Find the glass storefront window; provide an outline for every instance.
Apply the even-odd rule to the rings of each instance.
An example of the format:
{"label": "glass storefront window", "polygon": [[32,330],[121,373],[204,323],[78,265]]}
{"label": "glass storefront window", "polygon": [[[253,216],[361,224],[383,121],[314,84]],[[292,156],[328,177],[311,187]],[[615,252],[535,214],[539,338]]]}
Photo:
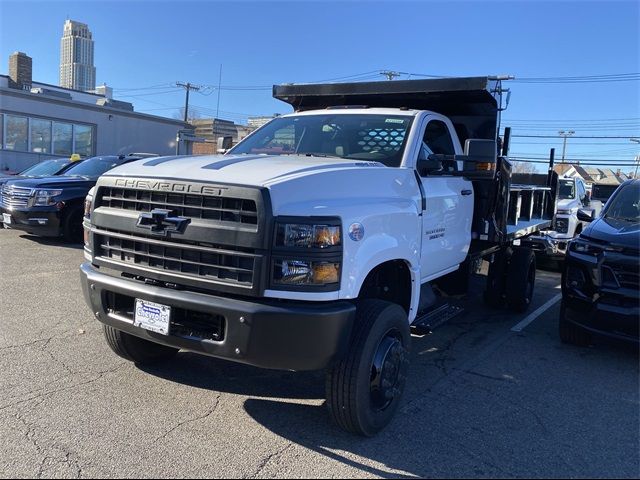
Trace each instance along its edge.
{"label": "glass storefront window", "polygon": [[92,135],[93,131],[92,127],[83,125],[74,125],[75,148],[73,153],[76,153],[84,157],[92,156],[93,152],[93,148]]}
{"label": "glass storefront window", "polygon": [[57,155],[71,156],[72,152],[72,141],[73,143],[72,133],[73,129],[71,124],[53,122],[53,153]]}
{"label": "glass storefront window", "polygon": [[52,121],[33,118],[31,120],[31,151],[39,153],[51,153],[51,135]]}
{"label": "glass storefront window", "polygon": [[11,150],[28,151],[28,117],[23,117],[11,115],[6,115],[5,127],[6,129],[6,137],[5,148]]}

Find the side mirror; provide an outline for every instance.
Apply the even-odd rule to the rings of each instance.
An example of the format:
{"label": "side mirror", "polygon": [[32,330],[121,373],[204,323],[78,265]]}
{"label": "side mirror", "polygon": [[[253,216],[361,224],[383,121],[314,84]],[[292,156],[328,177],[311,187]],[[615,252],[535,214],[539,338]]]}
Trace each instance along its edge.
{"label": "side mirror", "polygon": [[480,171],[485,172],[494,170],[497,157],[497,140],[479,139],[468,139],[465,141],[464,154],[469,159],[464,161],[463,170],[466,172],[476,172]]}
{"label": "side mirror", "polygon": [[423,158],[419,158],[417,162],[417,167],[418,173],[422,176],[428,175],[429,173],[442,170],[443,166],[442,165],[442,161],[437,159],[431,158],[434,156],[430,155],[427,159]]}
{"label": "side mirror", "polygon": [[495,140],[479,139],[468,139],[465,141],[464,154],[465,156],[476,157],[485,157],[487,162],[495,162],[497,155],[497,143]]}
{"label": "side mirror", "polygon": [[586,222],[592,222],[595,218],[595,210],[591,209],[579,209],[577,212],[577,216],[578,220]]}

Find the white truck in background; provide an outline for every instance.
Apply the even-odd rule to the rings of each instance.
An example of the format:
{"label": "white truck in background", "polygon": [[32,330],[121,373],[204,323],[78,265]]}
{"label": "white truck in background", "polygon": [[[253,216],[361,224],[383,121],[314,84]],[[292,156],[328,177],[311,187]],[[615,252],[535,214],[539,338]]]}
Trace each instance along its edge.
{"label": "white truck in background", "polygon": [[398,406],[407,378],[411,331],[428,331],[460,312],[446,297],[466,292],[470,275],[489,261],[486,302],[524,312],[532,300],[536,271],[533,250],[519,246],[520,240],[552,226],[555,209],[556,178],[544,186],[512,184],[506,136],[502,151],[497,150],[502,89],[498,78],[466,78],[339,84],[274,86],[274,96],[294,106],[295,113],[279,117],[256,131],[222,156],[164,157],[144,160],[116,168],[100,178],[85,205],[85,262],[81,267],[82,291],[96,318],[103,323],[107,343],[119,355],[140,365],[170,360],[182,349],[270,369],[326,370],[326,398],[331,417],[344,431],[371,436],[388,424]]}
{"label": "white truck in background", "polygon": [[569,242],[581,233],[584,228],[593,220],[598,212],[591,205],[590,198],[583,180],[577,177],[563,177],[558,179],[558,192],[555,223],[553,229],[543,230],[540,234],[531,236],[527,241],[527,245],[534,249],[539,255],[556,260],[562,260],[566,254]]}

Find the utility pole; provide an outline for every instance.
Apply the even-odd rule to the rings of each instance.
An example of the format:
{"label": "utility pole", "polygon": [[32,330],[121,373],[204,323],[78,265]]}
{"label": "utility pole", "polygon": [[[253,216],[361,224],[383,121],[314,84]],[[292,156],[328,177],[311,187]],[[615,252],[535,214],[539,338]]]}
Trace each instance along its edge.
{"label": "utility pole", "polygon": [[564,163],[565,159],[566,146],[567,138],[572,135],[576,132],[572,130],[566,131],[562,130],[558,132],[560,136],[564,138],[563,142],[562,163]]}
{"label": "utility pole", "polygon": [[[635,160],[636,166],[634,174],[634,179],[637,179],[638,165],[639,163],[640,165],[640,155],[636,155]],[[630,138],[630,142],[631,141],[635,143],[639,143],[640,145],[640,139],[636,138]]]}
{"label": "utility pole", "polygon": [[393,71],[385,70],[386,71],[381,71],[380,74],[387,77],[387,80],[391,81],[395,78],[401,76],[401,74],[397,72]]}
{"label": "utility pole", "polygon": [[221,88],[222,67],[222,64],[220,65],[219,78],[217,98],[216,119],[220,118],[219,117],[220,94]]}
{"label": "utility pole", "polygon": [[185,124],[188,120],[189,94],[191,90],[198,91],[199,91],[201,87],[196,85],[194,85],[188,82],[186,84],[182,82],[176,82],[176,86],[181,87],[183,87],[186,91],[185,109],[184,116],[184,120]]}

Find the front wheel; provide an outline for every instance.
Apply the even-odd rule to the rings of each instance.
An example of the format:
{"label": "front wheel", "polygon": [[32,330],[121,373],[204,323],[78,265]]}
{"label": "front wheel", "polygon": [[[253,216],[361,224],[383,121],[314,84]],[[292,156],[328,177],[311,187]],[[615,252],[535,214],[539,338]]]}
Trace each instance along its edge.
{"label": "front wheel", "polygon": [[589,346],[592,340],[591,335],[589,332],[581,328],[577,325],[569,321],[566,307],[564,301],[561,304],[559,323],[559,335],[562,342],[568,344],[584,347]]}
{"label": "front wheel", "polygon": [[138,365],[153,365],[172,359],[180,350],[152,342],[121,331],[107,325],[103,325],[104,333],[107,343],[114,353],[123,358],[133,362]]}
{"label": "front wheel", "polygon": [[410,336],[407,314],[399,305],[380,300],[369,299],[360,301],[357,307],[354,330],[347,355],[337,364],[327,372],[326,383],[326,397],[330,415],[339,427],[349,432],[365,436],[372,436],[385,427],[391,420],[398,407],[405,386],[409,360]]}
{"label": "front wheel", "polygon": [[78,243],[82,242],[83,236],[83,228],[82,224],[83,220],[83,210],[79,207],[75,207],[70,211],[68,212],[64,218],[63,225],[63,236],[66,241],[73,243]]}

